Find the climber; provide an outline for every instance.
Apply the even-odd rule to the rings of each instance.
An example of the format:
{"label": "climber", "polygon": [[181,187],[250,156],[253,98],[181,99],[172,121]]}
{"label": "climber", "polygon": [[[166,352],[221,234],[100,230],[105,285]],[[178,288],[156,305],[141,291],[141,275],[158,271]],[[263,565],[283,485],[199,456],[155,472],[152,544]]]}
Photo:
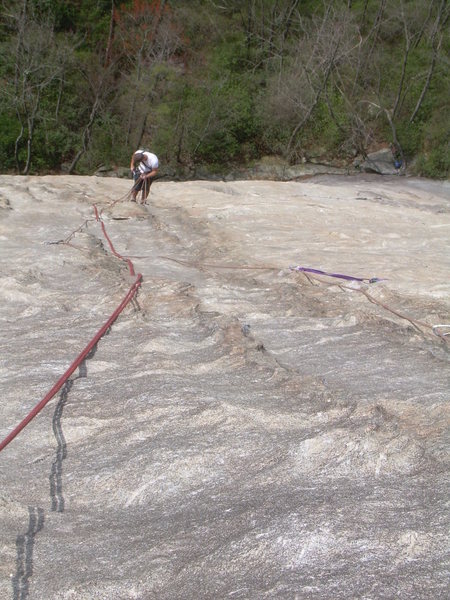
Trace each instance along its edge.
{"label": "climber", "polygon": [[159,167],[159,162],[156,155],[146,150],[138,149],[132,156],[130,166],[131,171],[135,182],[131,191],[131,197],[132,201],[136,202],[138,192],[141,191],[141,203],[145,205],[150,189],[151,185],[154,180]]}

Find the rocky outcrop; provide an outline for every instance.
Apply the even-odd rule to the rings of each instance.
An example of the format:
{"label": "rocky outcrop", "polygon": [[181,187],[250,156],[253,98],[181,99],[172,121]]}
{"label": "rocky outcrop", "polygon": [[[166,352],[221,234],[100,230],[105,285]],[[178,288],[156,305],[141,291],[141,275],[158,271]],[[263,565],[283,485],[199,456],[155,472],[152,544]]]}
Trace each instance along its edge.
{"label": "rocky outcrop", "polygon": [[[359,157],[352,162],[345,165],[345,161],[339,161],[339,164],[329,163],[325,160],[312,159],[298,164],[291,165],[286,161],[276,157],[266,157],[256,162],[251,166],[240,168],[231,167],[226,171],[218,171],[214,168],[202,165],[176,169],[162,165],[158,177],[167,181],[205,180],[216,181],[260,180],[279,181],[295,181],[318,175],[357,175],[363,172],[384,175],[396,175],[404,172],[404,168],[395,168],[394,161],[391,150],[387,148],[368,154],[366,158]],[[111,177],[130,178],[129,168],[101,166],[95,173],[97,177]]]}
{"label": "rocky outcrop", "polygon": [[[0,437],[4,437],[48,391],[120,303],[133,281],[125,261],[114,256],[92,209],[95,204],[114,247],[144,278],[138,294],[51,402],[0,455],[0,597],[7,600],[174,599],[399,599],[418,600],[445,597],[448,581],[448,340],[432,326],[448,322],[450,293],[448,243],[449,211],[448,188],[441,183],[366,174],[356,177],[325,175],[302,181],[158,181],[152,187],[148,207],[124,201],[132,182],[109,177],[0,177],[0,194],[12,208],[0,211],[0,375],[2,382]],[[296,265],[365,279],[352,281],[290,269]]]}
{"label": "rocky outcrop", "polygon": [[200,179],[222,181],[256,180],[279,181],[294,181],[303,179],[318,175],[328,174],[333,175],[349,175],[349,168],[312,162],[308,162],[292,165],[274,157],[256,162],[253,166],[239,169],[231,169],[225,173],[215,173],[205,167],[200,167],[192,171],[187,179]]}
{"label": "rocky outcrop", "polygon": [[396,168],[392,152],[389,148],[385,148],[369,154],[365,159],[357,159],[353,164],[355,168],[361,171],[369,173],[376,173],[382,175],[394,175],[404,171],[401,167]]}
{"label": "rocky outcrop", "polygon": [[131,179],[130,169],[125,167],[116,167],[112,168],[107,165],[102,165],[95,171],[94,175],[98,177],[116,177],[120,178]]}

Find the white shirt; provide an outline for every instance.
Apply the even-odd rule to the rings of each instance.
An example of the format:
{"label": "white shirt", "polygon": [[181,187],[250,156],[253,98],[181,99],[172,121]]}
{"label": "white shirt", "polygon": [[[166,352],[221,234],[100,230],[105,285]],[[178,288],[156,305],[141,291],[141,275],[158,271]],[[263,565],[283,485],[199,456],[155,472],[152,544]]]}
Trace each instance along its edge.
{"label": "white shirt", "polygon": [[157,156],[153,153],[142,150],[139,150],[135,153],[143,153],[143,158],[138,167],[140,172],[143,174],[151,172],[154,169],[158,169],[159,163]]}

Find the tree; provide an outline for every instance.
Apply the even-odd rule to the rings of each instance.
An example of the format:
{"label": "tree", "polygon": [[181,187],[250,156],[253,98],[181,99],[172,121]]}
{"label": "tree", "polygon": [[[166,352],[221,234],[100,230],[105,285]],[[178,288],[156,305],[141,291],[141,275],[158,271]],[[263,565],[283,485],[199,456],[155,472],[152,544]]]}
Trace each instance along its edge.
{"label": "tree", "polygon": [[[414,109],[410,117],[409,122],[412,123],[416,117],[421,107],[425,97],[430,87],[430,85],[439,56],[442,45],[444,34],[444,28],[448,22],[449,18],[449,8],[447,0],[440,0],[435,20],[428,37],[431,48],[431,59],[424,83],[420,94]],[[430,5],[433,6],[434,2]]]}
{"label": "tree", "polygon": [[[15,141],[14,157],[17,170],[21,170],[26,175],[29,171],[32,163],[34,139],[37,127],[43,124],[48,116],[44,107],[44,100],[58,80],[62,82],[62,73],[72,50],[70,44],[55,35],[52,12],[37,10],[35,3],[24,0],[19,4],[13,5],[10,11],[4,15],[12,32],[8,42],[4,47],[3,59],[5,72],[14,72],[14,78],[7,77],[2,92],[3,96],[13,108],[20,129]],[[21,150],[25,144],[26,151],[24,160],[21,159]]]}
{"label": "tree", "polygon": [[[347,63],[358,42],[357,32],[349,17],[347,8],[335,7],[333,2],[328,2],[321,10],[309,17],[303,17],[299,11],[290,16],[292,32],[289,42],[289,53],[284,60],[280,62],[280,69],[269,77],[268,93],[265,99],[265,115],[272,114],[284,131],[284,154],[291,160],[297,159],[301,154],[301,134],[314,115],[321,102],[327,102],[329,98],[328,94],[331,78],[339,65]],[[282,39],[284,49],[286,40]]]}
{"label": "tree", "polygon": [[153,105],[157,98],[160,85],[166,79],[168,70],[176,67],[176,57],[183,44],[181,33],[166,2],[133,0],[132,8],[128,9],[123,8],[116,11],[114,17],[116,25],[116,49],[123,58],[122,81],[122,104],[127,112],[126,121],[125,146],[129,146],[134,132],[134,146],[140,146]]}

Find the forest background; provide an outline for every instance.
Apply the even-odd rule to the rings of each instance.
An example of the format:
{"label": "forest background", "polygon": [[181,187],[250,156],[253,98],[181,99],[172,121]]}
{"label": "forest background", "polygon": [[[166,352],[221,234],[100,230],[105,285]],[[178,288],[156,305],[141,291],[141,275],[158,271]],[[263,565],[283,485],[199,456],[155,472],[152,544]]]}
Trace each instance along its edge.
{"label": "forest background", "polygon": [[157,154],[165,168],[181,176],[193,173],[200,164],[217,173],[223,173],[236,165],[247,166],[266,156],[292,164],[312,160],[345,165],[391,143],[414,174],[437,178],[449,177],[450,161],[449,3],[443,0],[130,0],[4,0],[0,18],[0,171],[22,173],[93,173],[100,165],[128,166],[133,150],[144,146]]}

